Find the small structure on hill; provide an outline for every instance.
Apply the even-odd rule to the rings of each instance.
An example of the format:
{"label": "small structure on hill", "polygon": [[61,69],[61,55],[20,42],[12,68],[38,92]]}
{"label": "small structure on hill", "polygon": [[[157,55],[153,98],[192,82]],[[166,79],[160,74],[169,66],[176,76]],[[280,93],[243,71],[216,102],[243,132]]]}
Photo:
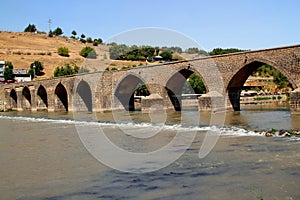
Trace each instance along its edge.
{"label": "small structure on hill", "polygon": [[22,82],[31,81],[31,77],[29,73],[28,75],[28,70],[24,69],[13,69],[13,72],[15,76],[15,81],[18,82]]}

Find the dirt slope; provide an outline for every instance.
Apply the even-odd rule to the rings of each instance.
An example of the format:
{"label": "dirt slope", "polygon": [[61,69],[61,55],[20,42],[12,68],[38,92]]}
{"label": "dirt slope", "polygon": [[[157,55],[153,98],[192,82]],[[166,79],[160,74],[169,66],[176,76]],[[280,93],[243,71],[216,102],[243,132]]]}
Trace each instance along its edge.
{"label": "dirt slope", "polygon": [[[54,69],[58,66],[63,66],[68,63],[74,65],[80,66],[85,63],[85,59],[79,55],[80,50],[86,45],[82,43],[75,39],[70,39],[66,37],[56,37],[50,38],[45,34],[41,34],[18,32],[6,32],[0,31],[0,60],[11,61],[13,64],[15,69],[29,69],[30,64],[36,60],[43,62],[45,75],[39,78],[45,78],[52,77]],[[98,63],[94,66],[89,67],[91,72],[93,71],[105,69],[110,62],[109,57],[108,51],[109,47],[104,45],[100,45],[99,47],[94,47],[98,55],[97,59],[92,62]],[[62,46],[69,48],[69,57],[63,57],[57,54],[57,49]]]}

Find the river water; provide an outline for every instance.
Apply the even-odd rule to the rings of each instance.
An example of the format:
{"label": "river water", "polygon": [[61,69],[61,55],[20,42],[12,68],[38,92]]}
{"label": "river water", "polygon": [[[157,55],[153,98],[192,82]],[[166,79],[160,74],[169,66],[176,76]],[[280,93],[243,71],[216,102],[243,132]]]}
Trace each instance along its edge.
{"label": "river water", "polygon": [[[262,130],[271,128],[280,129],[295,129],[300,130],[300,116],[290,116],[290,111],[286,107],[247,106],[240,112],[227,112],[223,127],[208,125],[211,117],[204,113],[200,114],[200,125],[185,126],[181,124],[181,115],[177,112],[168,113],[163,127],[159,129],[158,135],[147,138],[132,139],[132,135],[122,134],[122,130],[156,130],[161,125],[149,120],[149,116],[138,112],[131,113],[132,122],[116,122],[116,117],[111,113],[84,114],[74,119],[74,113],[57,112],[53,113],[41,112],[30,113],[22,112],[15,112],[1,113],[0,118],[0,199],[146,199],[300,199],[300,137],[265,137]],[[150,152],[161,147],[170,142],[178,130],[182,130],[187,134],[192,131],[197,131],[192,143],[180,158],[167,166],[155,171],[144,173],[133,173],[120,171],[103,164],[90,154],[81,141],[78,132],[78,121],[80,126],[87,130],[95,124],[103,129],[109,139],[122,148],[135,152]],[[221,135],[211,152],[203,158],[199,159],[198,154],[206,132],[210,129],[218,130]],[[200,113],[187,110],[186,114],[193,117]],[[160,159],[166,159],[166,155],[162,154]],[[118,112],[119,118],[123,114]]]}

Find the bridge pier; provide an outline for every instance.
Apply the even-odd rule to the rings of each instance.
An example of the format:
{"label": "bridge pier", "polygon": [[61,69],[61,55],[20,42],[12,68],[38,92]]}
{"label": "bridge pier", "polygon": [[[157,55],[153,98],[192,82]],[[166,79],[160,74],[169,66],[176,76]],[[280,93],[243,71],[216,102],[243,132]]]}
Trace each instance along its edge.
{"label": "bridge pier", "polygon": [[30,93],[31,97],[31,111],[37,111],[36,100],[35,102],[36,98],[35,100],[36,95],[35,94],[35,87],[33,86],[29,86]]}
{"label": "bridge pier", "polygon": [[212,91],[203,95],[198,99],[199,107],[199,111],[211,111],[216,112],[225,111],[226,109],[225,97],[223,95],[216,91]]}
{"label": "bridge pier", "polygon": [[290,106],[291,114],[300,114],[300,88],[297,88],[297,89],[291,92],[290,97]]}
{"label": "bridge pier", "polygon": [[165,109],[164,104],[164,99],[159,94],[155,93],[156,94],[152,94],[146,97],[141,99],[141,109],[142,113],[151,113],[160,111],[160,112],[164,110]]}
{"label": "bridge pier", "polygon": [[23,97],[22,93],[23,87],[16,87],[15,92],[16,90],[17,98],[17,105],[16,110],[19,111],[23,111]]}
{"label": "bridge pier", "polygon": [[228,91],[228,108],[233,109],[235,111],[240,111],[240,98],[241,88],[230,88]]}

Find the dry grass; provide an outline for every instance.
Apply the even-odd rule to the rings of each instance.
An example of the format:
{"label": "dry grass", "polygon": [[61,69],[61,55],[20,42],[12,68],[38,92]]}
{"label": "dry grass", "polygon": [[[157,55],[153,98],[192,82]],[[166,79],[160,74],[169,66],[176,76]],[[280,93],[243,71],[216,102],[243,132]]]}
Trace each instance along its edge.
{"label": "dry grass", "polygon": [[[68,63],[74,65],[81,66],[85,63],[85,59],[79,55],[80,50],[86,45],[74,39],[70,39],[65,37],[55,37],[51,38],[44,34],[39,34],[19,32],[6,32],[0,31],[0,60],[11,61],[13,64],[15,69],[29,69],[30,64],[36,60],[43,62],[45,75],[39,78],[47,78],[52,76],[54,69],[58,66],[63,66]],[[107,54],[106,57],[109,58],[108,47],[102,45],[96,48],[97,54],[99,55],[97,60],[100,61],[104,60],[102,55]],[[58,55],[57,49],[62,46],[69,48],[69,57],[63,57]],[[96,67],[90,67],[89,70],[101,70],[102,68],[98,66]],[[104,65],[102,69],[105,69]]]}
{"label": "dry grass", "polygon": [[[15,69],[29,69],[31,63],[37,60],[43,63],[45,76],[39,77],[39,79],[52,77],[54,71],[57,66],[63,66],[67,64],[87,67],[91,72],[107,69],[107,67],[120,69],[124,67],[135,65],[138,66],[142,63],[142,65],[153,64],[158,64],[158,62],[148,63],[137,61],[119,61],[109,59],[109,46],[104,45],[100,45],[96,47],[92,47],[96,50],[97,55],[97,59],[85,59],[79,55],[80,50],[87,45],[75,39],[70,39],[66,37],[48,37],[47,34],[40,34],[20,32],[10,32],[0,31],[0,60],[9,61],[13,63]],[[65,57],[58,55],[57,50],[61,46],[69,48],[69,57]]]}

